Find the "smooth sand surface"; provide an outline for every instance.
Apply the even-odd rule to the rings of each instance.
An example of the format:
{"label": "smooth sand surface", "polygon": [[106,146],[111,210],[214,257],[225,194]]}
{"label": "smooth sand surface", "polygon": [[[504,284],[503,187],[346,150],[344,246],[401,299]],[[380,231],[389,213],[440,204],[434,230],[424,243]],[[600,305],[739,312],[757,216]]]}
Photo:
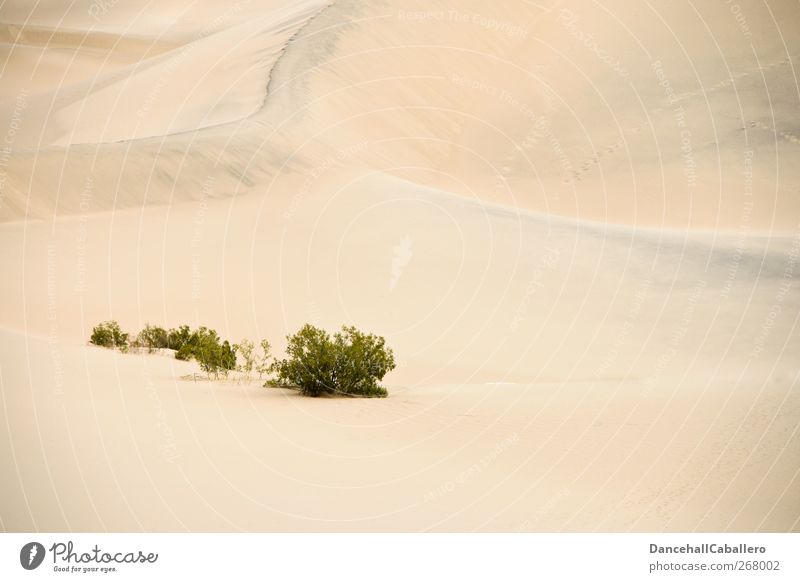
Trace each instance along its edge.
{"label": "smooth sand surface", "polygon": [[[152,531],[285,530],[297,531],[384,530],[616,531],[623,530],[749,530],[784,531],[797,528],[796,476],[785,468],[798,466],[796,420],[800,405],[797,393],[787,394],[783,376],[764,382],[762,369],[718,375],[712,383],[662,381],[649,388],[636,381],[545,382],[529,384],[463,384],[433,387],[396,386],[387,400],[307,399],[289,391],[242,384],[180,380],[193,366],[161,356],[118,355],[99,348],[52,344],[48,340],[3,331],[3,403],[11,438],[2,443],[3,471],[3,526],[8,530]],[[18,364],[7,371],[7,359]]]}
{"label": "smooth sand surface", "polygon": [[[7,438],[0,439],[1,528],[8,530],[202,530],[800,531],[799,244],[799,89],[800,7],[788,0],[740,10],[661,1],[631,8],[629,3],[526,3],[275,0],[228,5],[212,2],[145,4],[47,3],[6,2],[0,10],[0,252],[0,383]],[[385,380],[392,396],[384,400],[304,399],[291,392],[251,384],[181,380],[197,367],[160,355],[120,354],[84,345],[93,325],[109,318],[134,332],[146,323],[208,325],[230,340],[268,338],[280,354],[285,336],[306,322],[332,329],[348,323],[386,336],[399,365]]]}

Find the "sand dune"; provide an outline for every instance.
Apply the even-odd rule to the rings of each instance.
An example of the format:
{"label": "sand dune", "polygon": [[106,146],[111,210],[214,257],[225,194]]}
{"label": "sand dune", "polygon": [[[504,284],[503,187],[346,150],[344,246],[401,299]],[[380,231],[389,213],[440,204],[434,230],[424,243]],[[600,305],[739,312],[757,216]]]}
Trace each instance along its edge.
{"label": "sand dune", "polygon": [[[591,9],[581,3],[545,10],[514,2],[487,13],[482,4],[441,2],[398,5],[341,1],[311,22],[273,72],[271,98],[250,118],[222,128],[175,136],[166,134],[210,125],[251,113],[264,94],[252,95],[245,80],[228,90],[242,68],[263,79],[272,57],[252,71],[252,53],[265,39],[258,36],[233,48],[215,36],[235,33],[235,25],[206,38],[196,47],[129,77],[116,89],[93,88],[87,100],[114,121],[90,124],[92,110],[75,106],[37,126],[38,115],[26,116],[35,143],[117,141],[131,135],[154,138],[122,145],[39,150],[17,154],[9,162],[5,219],[20,218],[32,187],[59,195],[37,196],[30,211],[35,217],[77,211],[86,178],[115,195],[115,207],[198,198],[203,175],[227,184],[224,195],[261,192],[257,184],[283,182],[289,172],[322,165],[327,157],[370,143],[347,159],[352,165],[388,171],[422,183],[509,205],[608,222],[732,229],[747,221],[747,227],[792,230],[800,217],[793,185],[799,136],[792,120],[797,109],[797,6],[787,1],[751,13],[752,28],[745,28],[724,4],[699,15],[690,4],[632,10],[614,5]],[[209,53],[222,53],[218,67],[235,69],[217,85],[214,76],[202,75],[177,97],[158,90],[157,107],[146,107],[149,95],[173,76],[183,83],[182,71],[207,70]],[[273,52],[287,38],[274,31],[267,42]],[[319,6],[294,5],[300,19]],[[677,40],[670,20],[685,31]],[[465,185],[454,184],[447,176],[461,176]],[[767,33],[780,21],[782,34]],[[149,180],[117,179],[145,175]]]}
{"label": "sand dune", "polygon": [[[308,321],[331,328],[350,321],[388,335],[404,363],[395,373],[398,380],[423,383],[648,376],[656,373],[665,354],[672,354],[665,373],[684,375],[684,364],[693,360],[698,371],[731,365],[744,358],[771,359],[799,348],[795,322],[800,298],[787,287],[796,284],[799,247],[796,239],[614,228],[498,210],[455,195],[384,176],[350,175],[327,191],[300,190],[292,207],[271,198],[209,198],[193,205],[80,216],[49,222],[8,225],[0,234],[4,254],[1,269],[18,275],[18,283],[8,290],[0,319],[13,327],[47,335],[55,321],[59,336],[82,342],[93,324],[113,316],[131,330],[153,321],[212,325],[227,337],[266,337],[280,345],[283,336]],[[780,317],[770,316],[779,304]]]}
{"label": "sand dune", "polygon": [[[497,385],[465,385],[417,388],[397,387],[389,400],[316,400],[254,386],[177,380],[190,366],[160,356],[121,356],[96,348],[56,345],[42,339],[2,331],[4,413],[10,421],[11,438],[2,440],[2,456],[13,470],[2,472],[3,526],[6,530],[151,531],[365,531],[465,531],[749,530],[784,531],[797,528],[796,478],[778,466],[797,466],[797,392],[788,397],[778,378],[763,385],[760,373],[696,392],[692,384],[660,384],[644,398],[639,384],[620,381]],[[22,364],[5,371],[7,358]]]}
{"label": "sand dune", "polygon": [[[82,81],[62,78],[52,91],[31,96],[26,102],[27,116],[41,123],[27,123],[15,136],[15,146],[19,148],[62,146],[116,142],[179,133],[238,120],[259,109],[264,100],[270,70],[289,39],[308,18],[325,4],[319,1],[306,1],[286,7],[264,8],[262,13],[243,22],[236,22],[240,9],[235,5],[220,14],[208,25],[180,43],[159,37],[144,39],[128,34],[116,37],[104,32],[68,32],[47,40],[48,52],[58,52],[65,40],[82,56],[103,46],[113,55],[129,55],[130,66],[103,74],[97,73]],[[14,35],[25,39],[35,34],[23,28]],[[46,33],[39,32],[36,36],[42,41]],[[216,30],[223,23],[228,27]]]}
{"label": "sand dune", "polygon": [[[95,3],[5,3],[2,8],[0,108],[0,268],[7,278],[0,307],[2,403],[10,438],[2,444],[4,502],[0,508],[3,529],[150,530],[798,530],[798,313],[798,147],[800,7],[789,0],[739,9],[658,1],[632,8],[628,3],[420,2],[310,0],[305,2],[167,3],[157,9],[119,2],[101,14]],[[331,329],[349,323],[382,334],[396,350],[398,368],[387,379],[392,396],[383,402],[310,400],[256,386],[179,381],[193,366],[165,358],[114,354],[84,345],[93,324],[113,317],[133,331],[146,323],[210,325],[230,340],[268,338],[280,353],[284,337],[307,321]]]}

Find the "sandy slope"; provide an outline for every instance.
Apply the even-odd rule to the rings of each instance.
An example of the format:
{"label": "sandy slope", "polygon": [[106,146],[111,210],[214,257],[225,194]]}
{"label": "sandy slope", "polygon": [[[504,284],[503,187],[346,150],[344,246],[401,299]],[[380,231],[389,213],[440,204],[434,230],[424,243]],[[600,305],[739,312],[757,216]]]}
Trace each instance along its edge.
{"label": "sandy slope", "polygon": [[[605,221],[658,225],[736,228],[740,226],[794,230],[800,217],[796,194],[798,138],[794,114],[799,106],[796,73],[800,19],[796,5],[787,1],[752,10],[742,24],[724,3],[698,10],[688,3],[657,4],[632,10],[623,1],[593,8],[578,1],[547,10],[522,2],[506,3],[488,13],[483,3],[437,1],[394,5],[390,2],[340,2],[311,22],[273,73],[271,97],[253,117],[210,131],[170,134],[220,122],[252,111],[254,102],[243,99],[234,80],[250,72],[263,79],[264,67],[252,65],[259,43],[267,42],[271,55],[286,38],[284,22],[292,23],[320,6],[292,3],[298,14],[285,16],[275,7],[265,38],[245,35],[233,48],[217,38],[242,26],[257,27],[258,17],[241,23],[224,13],[216,17],[232,25],[184,46],[192,49],[142,61],[120,85],[92,87],[86,99],[103,113],[59,105],[43,119],[32,95],[16,138],[23,143],[84,143],[79,147],[21,151],[10,159],[2,218],[15,219],[27,215],[50,216],[54,211],[76,213],[87,176],[106,193],[95,206],[105,208],[199,198],[204,177],[213,176],[222,194],[263,193],[265,184],[283,183],[289,172],[321,166],[330,155],[369,143],[349,159],[354,165],[401,175],[412,180],[516,206]],[[195,69],[197,79],[176,94],[158,88]],[[118,141],[126,136],[153,136],[148,140],[96,147],[86,141]],[[206,75],[210,64],[234,75]],[[223,47],[225,57],[218,62],[207,55]]]}
{"label": "sandy slope", "polygon": [[[289,39],[310,16],[325,4],[319,0],[307,0],[303,2],[262,4],[258,12],[245,11],[240,4],[217,8],[194,16],[208,19],[203,26],[181,27],[179,22],[161,31],[144,18],[126,24],[122,34],[96,30],[95,26],[77,31],[59,32],[66,25],[61,21],[54,32],[33,28],[28,25],[6,27],[13,43],[8,62],[19,60],[14,53],[18,46],[43,43],[47,48],[39,57],[48,63],[68,50],[77,62],[96,59],[99,51],[116,61],[127,56],[128,66],[111,70],[98,67],[93,75],[87,76],[68,68],[62,76],[52,75],[54,83],[51,91],[40,91],[26,98],[26,123],[15,133],[15,148],[31,148],[115,142],[178,133],[221,124],[242,118],[259,109],[264,100],[266,85],[270,70]],[[94,22],[87,7],[87,24]]]}
{"label": "sandy slope", "polygon": [[[742,20],[723,2],[714,8],[658,1],[632,10],[628,3],[560,3],[553,9],[522,3],[375,1],[320,2],[167,3],[156,11],[121,2],[96,19],[89,2],[77,2],[65,13],[49,2],[3,4],[0,182],[0,271],[6,275],[0,312],[0,372],[8,433],[0,458],[16,470],[2,475],[2,526],[7,529],[188,529],[798,530],[798,419],[798,167],[798,6],[789,1],[748,8]],[[398,355],[399,367],[388,379],[393,396],[384,402],[309,400],[255,387],[177,381],[191,367],[160,357],[119,356],[82,345],[93,323],[110,317],[133,330],[146,323],[210,325],[232,340],[267,337],[281,350],[283,336],[307,321],[333,329],[347,322],[385,335]]]}
{"label": "sandy slope", "polygon": [[2,440],[3,463],[14,470],[2,472],[3,526],[9,530],[357,530],[492,530],[515,531],[592,530],[787,530],[797,528],[796,473],[784,469],[798,464],[796,420],[800,405],[797,393],[786,395],[781,377],[763,383],[763,369],[726,382],[721,376],[697,393],[695,384],[660,383],[644,394],[640,383],[591,382],[398,388],[388,400],[315,400],[255,386],[177,380],[188,365],[158,356],[120,356],[100,349],[54,344],[44,339],[1,333],[3,413],[9,420],[10,438]]}
{"label": "sandy slope", "polygon": [[283,336],[309,321],[332,329],[348,321],[387,335],[402,361],[394,376],[397,381],[419,383],[645,377],[666,373],[680,377],[693,359],[699,372],[749,359],[792,365],[790,354],[798,349],[796,284],[800,243],[793,239],[611,228],[503,211],[392,177],[345,174],[326,191],[299,190],[291,207],[269,198],[213,199],[213,186],[206,201],[192,205],[92,214],[47,222],[7,225],[0,233],[3,272],[15,273],[15,283],[8,287],[0,318],[7,325],[47,335],[55,328],[63,339],[81,343],[95,322],[113,317],[132,330],[148,322],[209,324],[231,339],[267,337],[280,346]]}

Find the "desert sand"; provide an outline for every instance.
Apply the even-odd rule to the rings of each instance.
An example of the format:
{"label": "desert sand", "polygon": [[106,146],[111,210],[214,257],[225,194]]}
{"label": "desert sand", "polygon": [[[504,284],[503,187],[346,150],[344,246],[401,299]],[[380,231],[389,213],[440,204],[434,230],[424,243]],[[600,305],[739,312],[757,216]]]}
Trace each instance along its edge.
{"label": "desert sand", "polygon": [[[0,5],[0,315],[0,409],[5,429],[0,444],[0,530],[19,531],[800,531],[800,190],[800,82],[800,6],[788,0],[761,4],[526,2],[343,0],[212,2],[7,2]],[[307,321],[330,330],[349,323],[385,336],[399,363],[385,380],[391,396],[384,400],[312,399],[257,383],[191,381],[197,366],[160,355],[122,354],[86,345],[92,326],[109,318],[133,332],[146,324],[212,326],[228,340],[268,338],[280,354],[286,336]]]}

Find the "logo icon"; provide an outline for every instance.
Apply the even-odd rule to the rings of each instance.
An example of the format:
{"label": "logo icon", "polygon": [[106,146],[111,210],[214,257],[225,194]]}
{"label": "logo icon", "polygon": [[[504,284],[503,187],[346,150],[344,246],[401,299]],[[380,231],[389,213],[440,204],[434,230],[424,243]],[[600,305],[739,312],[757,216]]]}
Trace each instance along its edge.
{"label": "logo icon", "polygon": [[29,542],[23,546],[20,552],[20,562],[23,568],[27,570],[33,570],[40,566],[44,559],[46,552],[44,546],[37,542]]}
{"label": "logo icon", "polygon": [[413,256],[413,242],[411,236],[407,235],[402,238],[398,244],[393,247],[393,257],[391,267],[391,277],[389,283],[389,287],[390,291],[394,290],[402,274],[404,269],[408,264]]}

